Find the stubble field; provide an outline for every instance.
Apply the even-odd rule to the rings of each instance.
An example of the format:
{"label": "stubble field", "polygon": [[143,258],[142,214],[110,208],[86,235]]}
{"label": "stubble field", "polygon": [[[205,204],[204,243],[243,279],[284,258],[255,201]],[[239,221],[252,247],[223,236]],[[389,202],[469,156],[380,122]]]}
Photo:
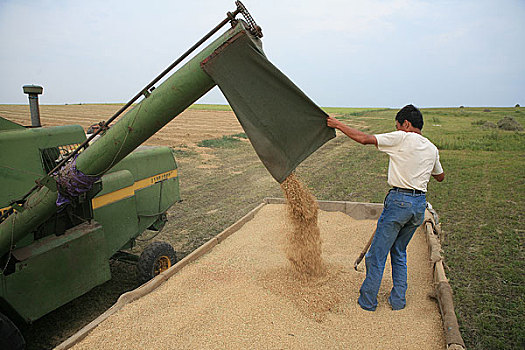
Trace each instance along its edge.
{"label": "stubble field", "polygon": [[[456,310],[463,336],[469,349],[513,349],[525,345],[524,327],[525,301],[523,209],[525,205],[525,141],[523,131],[506,131],[493,126],[505,116],[510,116],[525,126],[525,108],[444,108],[440,109],[424,109],[425,125],[422,133],[438,146],[447,177],[444,183],[430,182],[428,199],[440,215],[443,229],[447,236],[444,246],[449,278],[455,294]],[[182,202],[172,207],[168,214],[170,222],[155,239],[171,241],[180,259],[218,233],[260,203],[264,197],[282,196],[278,185],[263,167],[249,143],[242,135],[242,129],[228,107],[194,106],[177,117],[146,143],[153,145],[165,145],[175,148],[179,167]],[[299,166],[296,172],[318,199],[369,202],[382,202],[388,188],[386,181],[388,157],[375,149],[358,145],[338,132],[338,137],[329,142]],[[113,279],[85,295],[53,312],[23,330],[30,350],[52,348],[112,305],[120,294],[137,286],[134,267],[120,262],[112,262]],[[109,118],[121,105],[71,105],[67,106],[40,106],[44,126],[78,123],[84,127]],[[396,109],[374,109],[324,108],[348,124],[370,133],[391,132]],[[26,125],[30,124],[29,107],[0,105],[0,116]],[[200,147],[202,140],[214,140],[209,147]],[[147,242],[140,242],[133,252],[138,253]]]}
{"label": "stubble field", "polygon": [[[146,142],[150,145],[161,145],[173,147],[195,146],[198,141],[215,138],[225,135],[229,135],[241,132],[242,128],[232,112],[228,110],[210,110],[191,108],[183,112]],[[52,126],[76,124],[81,126],[86,130],[90,125],[107,120],[123,106],[116,104],[84,104],[82,105],[44,105],[40,106],[41,121],[43,126]],[[31,125],[29,106],[20,105],[0,106],[0,116],[23,125]]]}

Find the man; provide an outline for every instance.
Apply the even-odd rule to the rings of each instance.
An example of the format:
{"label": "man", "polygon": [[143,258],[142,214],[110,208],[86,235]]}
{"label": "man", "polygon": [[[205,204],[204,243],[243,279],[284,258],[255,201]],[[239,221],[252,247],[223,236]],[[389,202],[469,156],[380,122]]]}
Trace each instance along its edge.
{"label": "man", "polygon": [[341,131],[353,140],[362,144],[374,144],[379,150],[389,154],[388,184],[393,187],[388,193],[384,202],[384,208],[377,224],[376,232],[369,250],[365,257],[366,269],[366,277],[360,289],[359,304],[365,310],[374,311],[378,305],[377,296],[380,286],[387,257],[390,251],[393,285],[388,301],[393,310],[399,310],[404,308],[406,304],[407,277],[406,254],[406,248],[416,229],[423,223],[426,204],[427,184],[432,176],[439,182],[444,181],[444,173],[440,163],[438,149],[427,139],[420,134],[423,126],[423,117],[420,111],[412,105],[407,105],[398,112],[395,118],[397,131],[383,134],[371,135],[350,127],[332,117],[327,118],[327,125]]}

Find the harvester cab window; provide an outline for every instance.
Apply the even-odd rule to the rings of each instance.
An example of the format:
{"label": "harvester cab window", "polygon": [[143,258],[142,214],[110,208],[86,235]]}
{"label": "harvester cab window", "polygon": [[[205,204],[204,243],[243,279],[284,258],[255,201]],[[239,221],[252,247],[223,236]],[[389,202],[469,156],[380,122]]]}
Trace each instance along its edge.
{"label": "harvester cab window", "polygon": [[44,169],[45,172],[48,173],[53,169],[54,169],[59,161],[68,156],[68,154],[77,148],[80,144],[71,144],[69,145],[65,145],[48,148],[41,150],[41,156]]}

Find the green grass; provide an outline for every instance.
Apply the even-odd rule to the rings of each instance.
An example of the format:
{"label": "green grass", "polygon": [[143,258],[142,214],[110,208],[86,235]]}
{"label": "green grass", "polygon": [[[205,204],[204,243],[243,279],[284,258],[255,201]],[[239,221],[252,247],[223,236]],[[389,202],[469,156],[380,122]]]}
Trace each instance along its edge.
{"label": "green grass", "polygon": [[[523,132],[508,131],[483,127],[486,121],[495,124],[505,116],[511,116],[521,124],[525,126],[525,114],[521,108],[491,108],[491,112],[483,112],[484,108],[464,108],[460,109],[440,109],[422,110],[427,119],[423,130],[427,137],[437,145],[439,149],[446,150],[460,150],[493,151],[497,152],[508,151],[518,151],[523,150],[525,140]],[[440,122],[436,124],[431,121],[435,118],[438,118]]]}
{"label": "green grass", "polygon": [[246,133],[242,132],[243,133],[239,133],[231,135],[233,137],[241,138],[246,139],[248,139],[248,137]]}
{"label": "green grass", "polygon": [[523,175],[524,164],[522,152],[509,151],[505,152],[454,150],[441,152],[442,161],[449,174],[445,184],[433,186],[433,203],[439,210],[448,238],[444,245],[446,262],[450,268],[448,275],[455,294],[456,311],[465,340],[469,348],[482,349],[516,349],[525,341],[523,330],[525,307],[524,298],[525,294],[523,240],[523,214],[525,187]]}
{"label": "green grass", "polygon": [[174,154],[176,158],[183,157],[192,157],[197,155],[197,154],[194,150],[187,148],[176,148],[172,149]]}
{"label": "green grass", "polygon": [[189,107],[189,109],[203,110],[220,111],[230,111],[232,110],[230,106],[229,105],[211,104],[194,104]]}
{"label": "green grass", "polygon": [[365,113],[365,112],[374,111],[386,110],[388,109],[380,108],[352,108],[332,107],[323,107],[322,109],[327,113],[343,115],[361,115]]}
{"label": "green grass", "polygon": [[474,121],[470,124],[480,126],[485,124],[488,121],[486,120],[481,119],[479,120]]}
{"label": "green grass", "polygon": [[197,145],[200,147],[217,148],[234,148],[238,146],[241,142],[240,138],[232,136],[224,136],[220,138],[212,139],[208,139],[200,141]]}

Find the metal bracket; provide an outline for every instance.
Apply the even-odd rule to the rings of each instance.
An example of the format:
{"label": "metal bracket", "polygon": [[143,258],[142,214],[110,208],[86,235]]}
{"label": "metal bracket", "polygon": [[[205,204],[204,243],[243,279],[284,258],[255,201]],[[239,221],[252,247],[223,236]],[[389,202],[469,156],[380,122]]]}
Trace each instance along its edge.
{"label": "metal bracket", "polygon": [[152,86],[152,87],[148,89],[144,89],[142,92],[143,96],[146,98],[148,98],[155,89],[155,86]]}
{"label": "metal bracket", "polygon": [[255,21],[241,1],[236,1],[235,3],[237,6],[237,11],[238,11],[242,14],[245,19],[247,23],[249,28],[248,28],[251,34],[259,38],[262,38],[263,36],[262,32],[261,27],[257,25]]}
{"label": "metal bracket", "polygon": [[44,186],[46,187],[53,192],[57,192],[57,185],[55,180],[52,176],[46,175],[45,177],[41,179],[35,180],[35,183],[40,186]]}

